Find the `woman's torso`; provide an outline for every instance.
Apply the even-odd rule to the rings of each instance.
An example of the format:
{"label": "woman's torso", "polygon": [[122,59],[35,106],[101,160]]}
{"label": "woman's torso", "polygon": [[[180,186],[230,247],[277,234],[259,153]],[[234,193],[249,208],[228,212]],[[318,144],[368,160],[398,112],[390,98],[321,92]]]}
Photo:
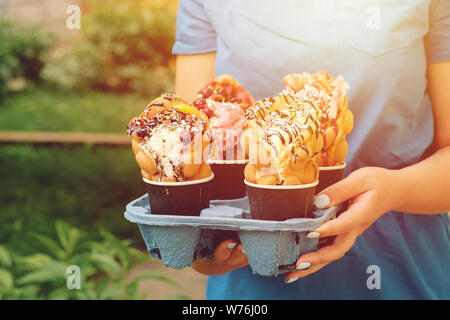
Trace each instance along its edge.
{"label": "woman's torso", "polygon": [[[429,0],[319,1],[315,0],[287,1],[254,0],[236,1],[207,0],[202,3],[217,34],[216,74],[228,73],[234,76],[258,99],[275,94],[283,88],[282,77],[290,73],[326,71],[335,76],[342,75],[349,84],[349,107],[354,115],[354,129],[348,137],[347,173],[364,166],[376,166],[388,168],[400,168],[416,162],[432,141],[433,133],[433,120],[430,100],[426,92],[426,58],[423,38],[428,30],[428,18]],[[285,284],[282,276],[268,278],[252,275],[250,268],[246,267],[223,276],[209,277],[207,298],[264,298],[268,299],[313,298],[450,298],[450,278],[446,268],[450,262],[449,222],[447,214],[427,216],[390,212],[382,217],[359,238],[353,247],[341,260],[334,262],[315,274],[291,284]],[[371,271],[370,266],[379,267],[381,275],[381,289],[369,289],[367,283]]]}
{"label": "woman's torso", "polygon": [[342,75],[350,85],[349,96],[349,107],[355,115],[355,129],[349,137],[348,172],[363,166],[399,167],[416,162],[431,141],[433,136],[431,104],[426,93],[426,59],[423,38],[428,29],[428,0],[405,1],[401,0],[391,0],[361,1],[343,0],[338,1],[292,0],[282,2],[266,0],[225,1],[210,0],[203,3],[217,34],[216,74],[228,73],[234,76],[258,99],[273,95],[283,88],[282,77],[289,73],[326,71],[335,76]]}

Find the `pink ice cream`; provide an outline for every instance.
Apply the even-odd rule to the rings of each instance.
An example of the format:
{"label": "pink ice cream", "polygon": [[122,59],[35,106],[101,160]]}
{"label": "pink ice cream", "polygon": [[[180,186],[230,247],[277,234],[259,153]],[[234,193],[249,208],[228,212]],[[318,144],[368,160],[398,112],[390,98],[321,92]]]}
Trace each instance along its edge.
{"label": "pink ice cream", "polygon": [[241,108],[239,104],[229,103],[223,103],[211,101],[207,101],[208,105],[214,112],[213,116],[210,119],[210,127],[212,136],[216,150],[221,153],[228,149],[235,147],[239,140],[245,124],[245,111]]}

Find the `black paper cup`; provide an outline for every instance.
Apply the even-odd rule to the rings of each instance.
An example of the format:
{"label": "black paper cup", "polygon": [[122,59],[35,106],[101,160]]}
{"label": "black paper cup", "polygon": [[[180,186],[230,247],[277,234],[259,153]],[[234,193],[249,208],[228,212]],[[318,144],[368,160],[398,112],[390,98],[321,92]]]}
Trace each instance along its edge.
{"label": "black paper cup", "polygon": [[208,160],[207,162],[211,167],[211,169],[215,177],[213,182],[212,180],[211,199],[216,200],[227,200],[245,197],[246,189],[244,182],[244,170],[248,160],[243,159],[241,160]]}
{"label": "black paper cup", "polygon": [[316,188],[316,194],[320,193],[323,190],[329,186],[343,179],[343,172],[346,165],[345,161],[344,164],[335,166],[329,166],[319,167],[319,183],[317,187]]}
{"label": "black paper cup", "polygon": [[314,218],[313,211],[314,204],[313,203],[315,191],[315,187],[318,183],[318,181],[309,184],[288,186],[281,186],[263,185],[251,183],[245,180],[245,183],[247,187],[250,206],[251,219],[282,221],[294,218]]}
{"label": "black paper cup", "polygon": [[147,186],[150,206],[150,210],[152,214],[172,215],[199,216],[201,211],[201,210],[209,207],[210,197],[211,181],[214,177],[214,172],[208,177],[203,179],[183,182],[159,182],[153,181],[143,178],[143,179]]}

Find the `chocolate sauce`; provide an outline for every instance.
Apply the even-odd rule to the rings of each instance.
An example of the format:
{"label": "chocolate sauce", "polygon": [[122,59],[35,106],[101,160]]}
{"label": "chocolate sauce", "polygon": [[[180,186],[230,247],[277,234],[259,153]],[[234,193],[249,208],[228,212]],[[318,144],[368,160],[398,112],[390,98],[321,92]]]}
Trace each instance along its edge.
{"label": "chocolate sauce", "polygon": [[291,148],[291,153],[293,156],[295,160],[295,161],[299,159],[298,155],[297,154],[294,150],[294,148]]}
{"label": "chocolate sauce", "polygon": [[268,138],[274,135],[278,136],[283,144],[285,143],[285,140],[281,133],[278,131],[274,131],[276,132],[272,132],[268,134]]}
{"label": "chocolate sauce", "polygon": [[278,151],[276,147],[272,142],[273,141],[269,140],[267,134],[264,138],[264,139],[272,148],[275,152],[275,153],[278,158]]}

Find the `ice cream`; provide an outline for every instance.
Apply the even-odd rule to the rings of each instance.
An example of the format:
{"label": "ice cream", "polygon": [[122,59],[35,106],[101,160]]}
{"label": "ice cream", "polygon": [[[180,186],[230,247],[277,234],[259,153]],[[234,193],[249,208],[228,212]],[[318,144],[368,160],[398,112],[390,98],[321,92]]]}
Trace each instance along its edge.
{"label": "ice cream", "polygon": [[225,103],[215,102],[213,110],[213,115],[210,119],[210,127],[212,138],[214,142],[214,145],[219,153],[223,153],[226,149],[234,147],[238,142],[245,124],[245,110],[238,105],[231,103]]}
{"label": "ice cream", "polygon": [[254,101],[251,95],[232,76],[226,75],[222,75],[217,77],[198,92],[198,96],[193,105],[204,112],[210,118],[210,129],[213,143],[210,157],[213,159],[225,160],[230,158],[230,154],[233,159],[239,159],[240,155],[240,150],[237,146],[245,124],[245,109],[252,105]]}
{"label": "ice cream", "polygon": [[203,151],[209,143],[210,138],[206,134],[209,120],[202,112],[187,104],[184,100],[172,95],[164,95],[152,101],[142,113],[130,121],[127,127],[127,132],[133,139],[132,143],[137,161],[141,168],[144,178],[155,181],[178,182],[203,178],[210,170],[203,158]]}

